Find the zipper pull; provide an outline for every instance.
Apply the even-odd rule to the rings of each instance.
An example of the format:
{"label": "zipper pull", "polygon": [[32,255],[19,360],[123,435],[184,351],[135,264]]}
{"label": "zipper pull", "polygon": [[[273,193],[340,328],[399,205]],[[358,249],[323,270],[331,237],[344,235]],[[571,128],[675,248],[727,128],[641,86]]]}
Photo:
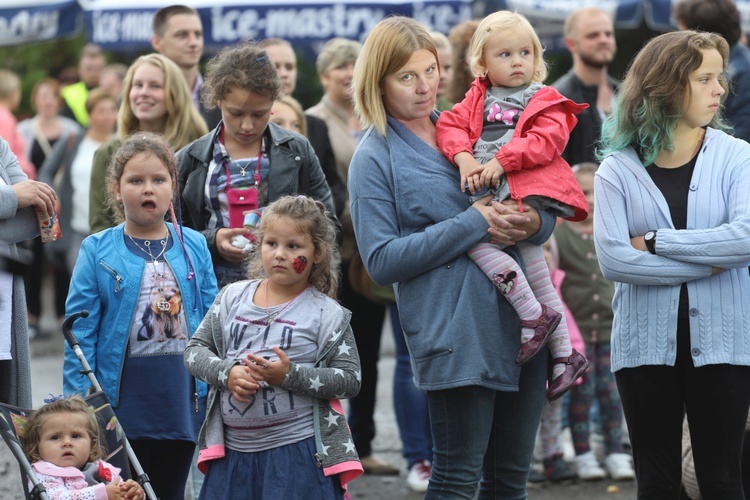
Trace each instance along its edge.
{"label": "zipper pull", "polygon": [[322,462],[318,453],[315,453],[316,465],[317,467],[321,468],[322,466]]}
{"label": "zipper pull", "polygon": [[198,394],[196,389],[196,392],[194,392],[195,410],[196,413],[200,412],[199,411]]}

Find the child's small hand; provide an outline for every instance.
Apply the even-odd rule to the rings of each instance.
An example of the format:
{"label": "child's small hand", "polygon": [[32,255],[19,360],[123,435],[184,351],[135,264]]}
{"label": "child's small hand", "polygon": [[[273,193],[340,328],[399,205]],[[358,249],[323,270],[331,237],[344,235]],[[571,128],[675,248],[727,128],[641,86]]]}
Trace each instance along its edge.
{"label": "child's small hand", "polygon": [[488,187],[495,187],[499,184],[500,179],[505,173],[504,169],[497,158],[493,157],[490,161],[483,165],[483,169],[481,173],[481,177],[480,181],[483,186]]}
{"label": "child's small hand", "polygon": [[118,478],[117,480],[111,482],[104,487],[106,491],[108,500],[126,500],[126,495],[125,497],[126,492],[119,486],[121,482]]}
{"label": "child's small hand", "polygon": [[248,403],[251,401],[247,398],[255,394],[260,386],[253,375],[252,371],[247,366],[241,365],[236,365],[231,368],[228,379],[227,385],[235,399],[241,402]]}
{"label": "child's small hand", "polygon": [[145,494],[142,488],[135,480],[129,479],[118,484],[118,487],[124,491],[125,495],[124,499],[133,500],[144,500]]}
{"label": "child's small hand", "polygon": [[272,347],[279,360],[272,362],[262,357],[249,353],[245,359],[245,365],[257,375],[270,384],[279,386],[282,382],[289,370],[290,362],[288,357],[283,350],[276,346]]}
{"label": "child's small hand", "polygon": [[470,172],[477,170],[481,171],[483,167],[472,155],[466,152],[462,152],[455,155],[454,160],[455,164],[459,167],[460,177],[461,175],[460,184],[462,192],[466,192],[467,187],[472,194],[475,194],[481,187],[479,174],[471,174]]}
{"label": "child's small hand", "polygon": [[221,228],[216,232],[215,239],[215,243],[217,251],[221,257],[230,262],[239,264],[247,257],[243,249],[237,248],[232,245],[232,240],[234,236],[246,233],[245,228],[230,229],[232,228]]}

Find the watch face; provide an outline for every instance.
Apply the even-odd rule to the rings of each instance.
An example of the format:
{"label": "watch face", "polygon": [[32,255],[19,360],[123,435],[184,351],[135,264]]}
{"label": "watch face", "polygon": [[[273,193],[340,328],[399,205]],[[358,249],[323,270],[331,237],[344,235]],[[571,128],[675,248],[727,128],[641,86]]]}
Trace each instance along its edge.
{"label": "watch face", "polygon": [[655,232],[653,231],[649,231],[644,235],[644,239],[648,241],[653,240],[655,236]]}

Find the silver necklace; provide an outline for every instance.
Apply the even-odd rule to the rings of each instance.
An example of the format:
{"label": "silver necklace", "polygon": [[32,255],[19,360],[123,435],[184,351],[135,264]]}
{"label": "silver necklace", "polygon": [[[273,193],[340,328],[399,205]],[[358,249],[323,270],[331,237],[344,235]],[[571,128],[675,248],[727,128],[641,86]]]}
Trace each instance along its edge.
{"label": "silver necklace", "polygon": [[[145,250],[132,236],[127,235],[136,247],[150,258],[154,270],[149,279],[153,282],[162,282],[162,283],[168,279],[166,272],[159,272],[159,260],[164,254],[166,250],[170,235],[168,234],[165,239],[160,240],[161,250],[158,255],[154,256],[150,248],[150,240],[144,240]],[[170,305],[167,302],[167,311]],[[158,307],[163,310],[161,305]]]}
{"label": "silver necklace", "polygon": [[158,259],[165,253],[168,240],[169,240],[169,235],[164,239],[160,240],[161,248],[160,253],[156,256],[153,255],[150,249],[150,240],[146,239],[144,241],[145,249],[139,245],[133,237],[129,235],[127,235],[136,247],[151,258],[152,263],[155,265],[159,264]]}

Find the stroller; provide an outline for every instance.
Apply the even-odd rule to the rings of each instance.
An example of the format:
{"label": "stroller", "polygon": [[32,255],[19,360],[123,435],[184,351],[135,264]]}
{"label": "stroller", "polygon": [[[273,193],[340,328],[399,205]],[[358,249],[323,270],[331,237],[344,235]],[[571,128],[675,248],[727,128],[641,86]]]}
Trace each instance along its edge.
{"label": "stroller", "polygon": [[[67,343],[75,353],[82,366],[82,373],[87,375],[94,391],[83,398],[95,412],[104,444],[108,454],[105,460],[121,470],[123,480],[131,478],[131,465],[136,474],[136,479],[143,487],[146,498],[150,500],[158,500],[147,476],[143,470],[127,440],[106,395],[103,391],[84,356],[72,331],[72,324],[78,317],[88,317],[88,310],[73,314],[64,321],[62,329]],[[26,500],[45,500],[49,498],[43,486],[36,476],[23,451],[23,441],[25,422],[34,410],[18,408],[12,405],[0,404],[0,434],[19,463],[22,482]],[[33,486],[30,491],[27,486],[30,481]]]}

